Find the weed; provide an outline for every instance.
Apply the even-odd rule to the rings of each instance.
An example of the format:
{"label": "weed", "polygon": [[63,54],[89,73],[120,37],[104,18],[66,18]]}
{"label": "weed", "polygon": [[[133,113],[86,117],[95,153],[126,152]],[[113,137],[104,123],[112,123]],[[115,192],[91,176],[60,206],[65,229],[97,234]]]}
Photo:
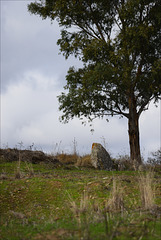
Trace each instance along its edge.
{"label": "weed", "polygon": [[15,177],[16,179],[20,179],[22,175],[21,168],[21,154],[19,151],[19,158],[16,169],[15,170]]}
{"label": "weed", "polygon": [[52,154],[54,156],[56,156],[60,154],[60,152],[62,141],[60,141],[60,142],[55,144]]}
{"label": "weed", "polygon": [[18,142],[19,146],[19,153],[17,166],[15,170],[15,177],[16,179],[20,179],[22,174],[21,171],[20,166],[21,168],[21,150],[23,146],[23,142],[21,141],[19,144]]}
{"label": "weed", "polygon": [[75,138],[74,139],[72,143],[73,143],[73,154],[76,155],[77,155],[77,142]]}

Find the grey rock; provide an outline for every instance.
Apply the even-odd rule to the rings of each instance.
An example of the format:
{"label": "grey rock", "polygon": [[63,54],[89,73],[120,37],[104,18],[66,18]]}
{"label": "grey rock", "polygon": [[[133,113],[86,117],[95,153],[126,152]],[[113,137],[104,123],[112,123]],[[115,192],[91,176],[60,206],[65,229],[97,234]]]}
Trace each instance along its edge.
{"label": "grey rock", "polygon": [[111,159],[109,154],[106,150],[101,144],[97,143],[93,143],[92,147],[91,156],[91,163],[94,168],[104,170],[111,170],[113,166],[113,161]]}

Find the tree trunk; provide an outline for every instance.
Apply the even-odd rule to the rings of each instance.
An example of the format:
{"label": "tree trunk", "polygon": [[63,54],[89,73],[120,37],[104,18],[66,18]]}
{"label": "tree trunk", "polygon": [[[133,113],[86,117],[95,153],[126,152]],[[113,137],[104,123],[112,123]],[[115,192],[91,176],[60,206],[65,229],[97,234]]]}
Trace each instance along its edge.
{"label": "tree trunk", "polygon": [[132,98],[129,98],[129,111],[128,128],[129,135],[130,153],[130,157],[131,161],[135,164],[140,165],[142,161],[141,159],[140,148],[139,130],[139,117],[137,113],[136,104],[135,98],[134,97],[130,97]]}

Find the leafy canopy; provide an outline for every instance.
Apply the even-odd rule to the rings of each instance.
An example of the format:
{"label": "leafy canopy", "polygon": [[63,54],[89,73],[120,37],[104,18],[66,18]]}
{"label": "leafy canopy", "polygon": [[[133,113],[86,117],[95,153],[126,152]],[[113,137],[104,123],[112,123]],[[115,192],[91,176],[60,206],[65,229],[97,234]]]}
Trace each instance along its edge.
{"label": "leafy canopy", "polygon": [[52,21],[56,19],[61,27],[61,37],[57,42],[66,59],[72,54],[83,62],[83,67],[78,69],[70,68],[66,77],[67,83],[65,87],[65,92],[58,97],[60,104],[60,110],[63,110],[62,120],[67,121],[75,116],[80,118],[83,115],[89,119],[111,115],[121,115],[130,118],[129,111],[129,106],[132,101],[137,113],[138,119],[143,110],[147,109],[151,99],[156,103],[161,97],[161,0],[65,0],[40,0],[30,4],[29,3],[28,8],[31,13],[40,15],[43,19],[50,18]]}

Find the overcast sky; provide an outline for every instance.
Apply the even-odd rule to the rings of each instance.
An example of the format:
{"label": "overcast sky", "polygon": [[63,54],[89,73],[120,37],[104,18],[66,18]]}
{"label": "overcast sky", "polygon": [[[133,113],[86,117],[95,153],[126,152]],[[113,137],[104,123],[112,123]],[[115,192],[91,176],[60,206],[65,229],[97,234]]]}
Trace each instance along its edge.
{"label": "overcast sky", "polygon": [[[1,8],[1,147],[17,147],[19,142],[23,142],[23,145],[27,148],[33,144],[38,149],[50,152],[63,151],[69,153],[73,151],[73,146],[74,138],[77,143],[77,150],[79,154],[90,153],[92,142],[106,143],[106,147],[113,156],[120,154],[129,154],[129,148],[127,126],[127,120],[115,117],[110,119],[109,124],[105,120],[95,120],[93,124],[94,130],[94,134],[91,133],[89,125],[83,126],[78,119],[74,119],[67,124],[63,124],[58,121],[61,114],[58,109],[58,104],[57,97],[63,90],[65,83],[65,76],[69,67],[74,65],[76,67],[81,64],[75,59],[71,58],[65,60],[63,56],[59,54],[59,47],[55,44],[60,35],[60,30],[56,21],[52,25],[50,20],[43,20],[37,16],[28,14],[27,5],[32,1],[22,0],[0,0]],[[140,135],[141,149],[143,156],[147,157],[150,152],[160,149],[161,143],[161,128],[160,124],[161,118],[161,103],[157,109],[150,103],[149,110],[143,113],[140,119]]]}

